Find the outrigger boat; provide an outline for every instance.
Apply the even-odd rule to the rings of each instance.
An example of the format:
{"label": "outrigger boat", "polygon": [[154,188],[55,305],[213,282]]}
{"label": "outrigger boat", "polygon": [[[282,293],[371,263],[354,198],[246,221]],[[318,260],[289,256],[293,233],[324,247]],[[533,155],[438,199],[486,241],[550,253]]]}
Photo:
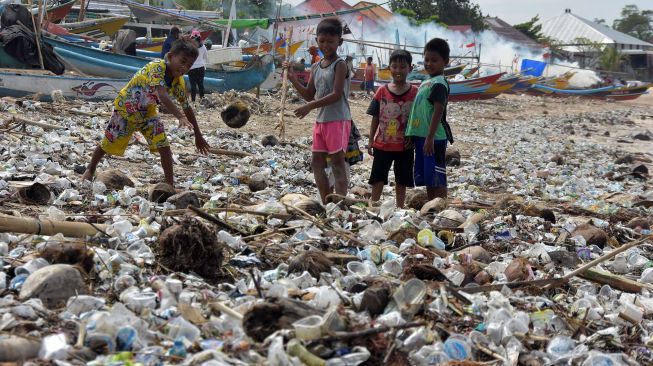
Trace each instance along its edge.
{"label": "outrigger boat", "polygon": [[71,33],[88,37],[97,38],[101,38],[107,36],[111,37],[116,33],[128,22],[129,18],[122,16],[114,16],[108,17],[94,19],[90,19],[85,21],[72,23],[66,23],[59,25]]}
{"label": "outrigger boat", "polygon": [[529,94],[539,96],[568,97],[573,97],[573,96],[599,99],[622,100],[630,100],[635,99],[643,95],[648,93],[648,89],[653,86],[651,83],[642,85],[627,87],[608,86],[600,88],[588,89],[559,89],[540,84],[536,84],[529,90]]}

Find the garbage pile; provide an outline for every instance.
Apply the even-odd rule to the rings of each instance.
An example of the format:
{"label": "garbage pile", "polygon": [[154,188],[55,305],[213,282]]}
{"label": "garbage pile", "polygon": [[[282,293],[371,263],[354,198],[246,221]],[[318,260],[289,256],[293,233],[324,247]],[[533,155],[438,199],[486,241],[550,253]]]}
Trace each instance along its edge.
{"label": "garbage pile", "polygon": [[[450,199],[427,201],[424,192],[411,190],[407,209],[394,208],[393,187],[386,187],[386,200],[378,207],[367,206],[369,167],[361,163],[352,168],[351,195],[342,202],[323,205],[317,201],[305,139],[292,144],[267,144],[261,136],[221,129],[205,134],[210,145],[242,155],[195,155],[186,131],[170,130],[178,189],[158,183],[162,175],[155,156],[137,143],[130,146],[124,157],[104,160],[93,183],[79,181],[84,165],[105,123],[106,105],[87,104],[56,121],[49,116],[50,104],[17,105],[3,100],[7,114],[0,126],[0,265],[0,362],[17,363],[36,359],[64,364],[305,365],[437,365],[524,364],[633,365],[653,362],[653,284],[652,193],[649,174],[650,154],[615,154],[615,148],[586,141],[579,137],[615,122],[625,112],[617,109],[569,117],[531,116],[526,121],[498,120],[485,124],[461,112],[463,105],[454,105],[452,115],[458,116],[460,151],[450,151]],[[507,106],[523,108],[537,99],[526,97],[464,107],[486,115]],[[559,134],[566,128],[575,131],[574,141]]]}

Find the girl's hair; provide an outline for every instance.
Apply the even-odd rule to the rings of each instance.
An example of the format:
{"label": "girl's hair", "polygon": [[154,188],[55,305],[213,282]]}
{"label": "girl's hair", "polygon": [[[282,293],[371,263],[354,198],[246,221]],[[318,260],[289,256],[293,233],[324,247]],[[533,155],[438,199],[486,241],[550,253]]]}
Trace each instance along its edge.
{"label": "girl's hair", "polygon": [[322,34],[323,35],[332,35],[342,37],[343,31],[343,27],[341,22],[336,18],[328,18],[321,21],[318,25],[316,33],[318,36]]}
{"label": "girl's hair", "polygon": [[199,52],[197,47],[192,41],[184,40],[176,40],[173,44],[168,54],[178,54],[180,53],[186,56],[191,57],[197,58]]}

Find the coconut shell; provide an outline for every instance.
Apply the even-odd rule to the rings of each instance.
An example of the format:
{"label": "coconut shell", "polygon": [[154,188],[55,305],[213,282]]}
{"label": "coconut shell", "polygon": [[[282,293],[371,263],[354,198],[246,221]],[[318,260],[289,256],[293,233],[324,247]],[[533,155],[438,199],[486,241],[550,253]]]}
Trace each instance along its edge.
{"label": "coconut shell", "polygon": [[460,166],[461,164],[461,155],[459,151],[455,149],[451,148],[452,149],[447,149],[445,155],[445,162],[446,166]]}
{"label": "coconut shell", "polygon": [[442,198],[438,197],[426,203],[421,207],[420,212],[421,215],[426,215],[430,213],[438,213],[446,209],[447,205],[447,200]]}
{"label": "coconut shell", "polygon": [[150,201],[154,202],[161,203],[165,202],[168,198],[176,194],[175,188],[166,183],[158,183],[150,187],[149,192],[149,197]]}
{"label": "coconut shell", "polygon": [[386,284],[380,284],[366,289],[361,300],[359,311],[367,311],[373,317],[377,316],[383,313],[389,302],[391,293],[390,290],[390,286]]}
{"label": "coconut shell", "polygon": [[478,272],[474,278],[474,282],[478,284],[478,285],[482,285],[489,284],[492,280],[492,278],[485,270]]}
{"label": "coconut shell", "polygon": [[129,177],[121,171],[117,169],[113,169],[104,171],[97,174],[96,179],[104,183],[108,190],[121,190],[126,186],[133,187],[134,184]]}
{"label": "coconut shell", "polygon": [[565,161],[564,162],[564,158],[560,155],[557,154],[552,157],[551,156],[550,162],[553,162],[557,164],[555,165],[563,165]]}
{"label": "coconut shell", "polygon": [[303,200],[308,199],[309,199],[309,197],[305,195],[296,193],[290,193],[285,195],[280,199],[280,203],[283,205],[293,206]]}
{"label": "coconut shell", "polygon": [[608,236],[603,230],[588,224],[581,224],[575,228],[575,230],[571,233],[571,237],[579,235],[583,237],[588,245],[596,245],[602,249],[607,243]]}
{"label": "coconut shell", "polygon": [[223,109],[221,113],[221,117],[224,123],[228,126],[232,128],[240,128],[246,125],[250,117],[250,113],[248,105],[241,101],[235,101]]}
{"label": "coconut shell", "polygon": [[20,188],[18,191],[19,198],[21,203],[31,205],[46,205],[50,201],[51,195],[50,190],[44,185],[40,183],[36,182],[29,186]]}
{"label": "coconut shell", "polygon": [[626,226],[629,228],[633,229],[646,230],[650,230],[650,224],[646,218],[637,217],[639,218],[634,218],[629,221]]}
{"label": "coconut shell", "polygon": [[259,173],[255,173],[249,177],[248,186],[252,192],[255,192],[263,190],[267,188],[267,180],[263,174]]}
{"label": "coconut shell", "polygon": [[275,146],[279,145],[279,141],[277,137],[273,135],[267,135],[262,138],[261,143],[264,147]]}
{"label": "coconut shell", "polygon": [[456,210],[447,209],[438,213],[435,217],[433,221],[433,225],[437,227],[444,228],[448,228],[457,227],[462,224],[466,221],[465,217]]}

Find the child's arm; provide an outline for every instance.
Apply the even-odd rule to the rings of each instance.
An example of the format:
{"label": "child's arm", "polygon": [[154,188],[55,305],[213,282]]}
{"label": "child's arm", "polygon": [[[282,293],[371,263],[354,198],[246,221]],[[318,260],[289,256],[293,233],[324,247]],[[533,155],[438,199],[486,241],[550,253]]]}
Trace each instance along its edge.
{"label": "child's arm", "polygon": [[189,121],[184,113],[178,109],[171,99],[165,87],[160,85],[156,87],[156,92],[161,103],[165,106],[166,110],[174,115],[178,119],[179,123],[179,127],[186,127],[192,130],[193,126]]}
{"label": "child's arm", "polygon": [[379,124],[379,117],[380,116],[377,115],[373,116],[370,128],[369,139],[368,148],[368,152],[370,156],[373,156],[373,151],[372,146]]}
{"label": "child's arm", "polygon": [[203,137],[198,124],[192,108],[188,107],[183,110],[186,117],[192,126],[194,132],[195,140],[195,145],[198,151],[203,154],[208,154],[210,146]]}
{"label": "child's arm", "polygon": [[294,72],[292,63],[284,61],[283,66],[286,70],[288,79],[302,97],[302,98],[308,102],[313,101],[316,91],[312,75],[312,71],[309,75],[309,79],[307,85],[305,86],[301,83]]}
{"label": "child's arm", "polygon": [[434,142],[436,132],[440,124],[441,120],[444,110],[444,105],[439,102],[434,102],[434,111],[431,120],[429,128],[428,136],[426,138],[423,151],[425,156],[430,156],[434,154],[434,147],[433,140]]}
{"label": "child's arm", "polygon": [[[295,115],[299,118],[305,117],[311,110],[324,107],[339,101],[343,96],[345,82],[346,78],[347,68],[345,62],[339,62],[336,66],[333,92],[317,100],[310,101],[303,106],[295,110]],[[313,84],[313,91],[315,88]]]}

